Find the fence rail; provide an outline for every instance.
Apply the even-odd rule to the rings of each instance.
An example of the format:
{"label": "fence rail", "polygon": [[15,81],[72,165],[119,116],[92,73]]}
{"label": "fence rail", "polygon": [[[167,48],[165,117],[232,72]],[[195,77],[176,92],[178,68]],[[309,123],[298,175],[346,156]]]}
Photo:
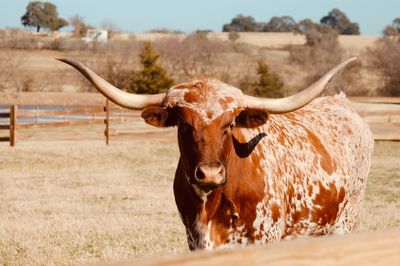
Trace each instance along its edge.
{"label": "fence rail", "polygon": [[[9,130],[9,136],[5,136],[0,137],[0,141],[9,142],[11,146],[15,146],[16,142],[17,129],[54,127],[76,125],[100,124],[109,123],[109,119],[105,121],[105,117],[109,114],[110,110],[105,107],[96,107],[70,106],[56,107],[46,106],[44,110],[42,106],[23,106],[11,105],[8,112],[5,108],[0,110],[0,117],[7,120],[8,124],[0,124],[0,130]],[[57,108],[57,110],[51,110],[51,108]],[[107,134],[105,138],[109,138]]]}
{"label": "fence rail", "polygon": [[[10,142],[10,146],[14,146],[16,142],[16,133],[17,129],[58,127],[77,125],[105,124],[104,136],[106,144],[109,145],[110,131],[110,122],[124,122],[140,118],[140,112],[125,109],[115,105],[107,100],[103,106],[86,106],[72,105],[68,106],[36,105],[12,105],[8,108],[0,107],[0,119],[3,119],[3,123],[0,126],[0,131],[9,130],[9,136],[0,136],[0,142]],[[4,120],[8,123],[4,124]]]}
{"label": "fence rail", "polygon": [[400,141],[400,97],[350,97],[350,102],[351,101],[354,108],[363,118],[369,125],[373,133],[375,140],[391,140]]}
{"label": "fence rail", "polygon": [[79,114],[83,114],[83,113],[88,115],[92,114],[95,115],[101,112],[104,112],[103,108],[99,107],[93,108],[81,108],[66,110],[42,110],[38,109],[32,110],[19,110],[18,115],[21,116],[57,116],[66,115]]}
{"label": "fence rail", "polygon": [[391,104],[400,104],[400,97],[348,97],[350,101],[354,102],[371,103]]}
{"label": "fence rail", "polygon": [[[110,135],[122,135],[131,134],[135,132],[122,132],[110,129],[110,122],[123,122],[140,119],[140,112],[125,109],[106,101],[105,106],[81,106],[77,105],[63,106],[51,106],[47,105],[39,106],[34,105],[24,106],[19,106],[13,105],[5,109],[4,106],[0,106],[0,121],[7,121],[7,124],[0,124],[0,133],[8,131],[8,136],[0,135],[0,141],[9,141],[11,146],[15,146],[17,129],[55,127],[77,125],[105,124],[105,128],[104,133],[106,144],[109,144]],[[370,126],[373,132],[375,140],[400,140],[400,97],[350,97],[354,108],[364,119]]]}

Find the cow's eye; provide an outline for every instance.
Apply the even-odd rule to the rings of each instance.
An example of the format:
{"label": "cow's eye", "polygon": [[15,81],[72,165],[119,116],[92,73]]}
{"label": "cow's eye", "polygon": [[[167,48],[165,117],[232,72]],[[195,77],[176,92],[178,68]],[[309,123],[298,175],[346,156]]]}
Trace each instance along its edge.
{"label": "cow's eye", "polygon": [[178,128],[183,131],[187,131],[189,128],[190,127],[187,123],[183,122],[178,122]]}
{"label": "cow's eye", "polygon": [[229,127],[224,130],[223,135],[227,135],[235,126],[235,124],[233,123],[229,125]]}

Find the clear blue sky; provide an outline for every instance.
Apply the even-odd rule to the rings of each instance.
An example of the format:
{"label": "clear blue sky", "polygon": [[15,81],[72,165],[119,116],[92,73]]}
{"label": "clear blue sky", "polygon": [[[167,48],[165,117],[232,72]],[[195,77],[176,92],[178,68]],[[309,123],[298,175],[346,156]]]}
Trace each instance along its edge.
{"label": "clear blue sky", "polygon": [[[391,24],[394,18],[400,17],[400,0],[302,0],[203,0],[199,1],[189,0],[67,0],[53,0],[49,2],[56,4],[60,16],[67,19],[76,14],[82,16],[89,25],[98,26],[105,21],[111,21],[123,30],[133,32],[142,32],[156,28],[167,28],[189,32],[199,29],[210,29],[214,31],[221,31],[223,24],[228,22],[238,14],[253,16],[258,21],[268,21],[270,17],[288,15],[297,20],[309,18],[316,22],[333,8],[338,8],[345,12],[351,20],[359,23],[362,34],[371,35],[380,35],[385,25]],[[29,0],[0,0],[0,28],[10,27],[21,28],[20,19],[24,12]]]}

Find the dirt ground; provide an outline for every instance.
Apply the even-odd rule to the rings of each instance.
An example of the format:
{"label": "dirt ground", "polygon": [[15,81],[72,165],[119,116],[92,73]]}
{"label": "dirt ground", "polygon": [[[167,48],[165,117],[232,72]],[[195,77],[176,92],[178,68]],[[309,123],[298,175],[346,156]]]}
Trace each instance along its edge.
{"label": "dirt ground", "polygon": [[[125,133],[135,131],[133,135],[112,136],[110,147],[105,145],[102,133],[104,127],[99,125],[72,127],[67,128],[27,129],[19,132],[17,146],[11,149],[7,143],[0,143],[0,265],[63,265],[95,263],[102,261],[117,261],[148,257],[188,253],[184,228],[178,216],[173,197],[172,182],[179,155],[174,129],[162,130],[154,130],[139,121],[128,126],[124,124],[111,126],[115,132]],[[400,226],[400,200],[398,196],[400,191],[400,142],[376,142],[374,156],[359,231],[381,230]]]}

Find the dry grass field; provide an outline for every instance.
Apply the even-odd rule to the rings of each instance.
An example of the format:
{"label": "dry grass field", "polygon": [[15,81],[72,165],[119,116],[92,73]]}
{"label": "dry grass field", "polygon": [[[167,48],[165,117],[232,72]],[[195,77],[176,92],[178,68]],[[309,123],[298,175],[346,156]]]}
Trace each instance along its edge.
{"label": "dry grass field", "polygon": [[[256,76],[258,60],[263,60],[268,63],[272,71],[278,74],[285,84],[285,93],[291,94],[309,85],[308,76],[316,71],[312,66],[306,66],[295,63],[290,59],[290,46],[301,46],[306,42],[303,35],[287,33],[240,33],[240,37],[235,44],[229,41],[228,33],[209,33],[208,38],[209,42],[206,46],[200,41],[189,43],[185,46],[180,43],[187,35],[151,33],[138,34],[116,33],[107,45],[100,45],[96,48],[80,47],[75,42],[80,40],[58,38],[56,35],[34,41],[30,39],[13,40],[19,41],[30,47],[35,47],[36,42],[57,43],[62,47],[52,47],[49,43],[51,49],[22,49],[0,48],[0,92],[12,93],[16,91],[30,92],[34,91],[45,92],[85,92],[94,90],[77,73],[68,66],[57,61],[53,58],[63,57],[73,58],[84,62],[104,77],[114,79],[118,76],[114,73],[125,69],[134,70],[140,69],[139,54],[144,40],[153,41],[155,49],[160,53],[160,62],[177,83],[185,82],[199,76],[209,76],[220,79],[232,85],[237,86],[247,77]],[[362,77],[355,88],[350,90],[350,84],[346,83],[347,87],[342,86],[341,90],[354,94],[367,93],[371,95],[377,94],[376,90],[381,86],[377,73],[370,70],[366,49],[372,47],[378,38],[373,36],[340,36],[338,40],[344,51],[342,60],[357,55],[365,68],[359,73]],[[191,69],[182,71],[186,67]]]}
{"label": "dry grass field", "polygon": [[[160,130],[149,127],[141,119],[122,124],[111,124],[111,146],[106,146],[104,142],[104,125],[98,125],[18,130],[17,147],[9,148],[8,143],[0,142],[0,265],[65,265],[84,264],[188,253],[184,228],[178,216],[173,196],[172,183],[179,155],[175,129]],[[289,34],[265,34],[241,33],[239,41],[231,44],[226,33],[212,33],[210,38],[221,42],[209,44],[216,51],[210,51],[199,42],[189,43],[195,48],[178,50],[176,46],[180,42],[160,42],[165,34],[117,35],[107,46],[81,49],[76,40],[58,39],[54,36],[41,40],[54,47],[46,49],[35,49],[37,39],[25,38],[25,48],[0,48],[0,95],[2,104],[75,104],[98,105],[104,103],[104,98],[98,94],[76,94],[94,90],[76,71],[53,59],[57,57],[69,57],[83,61],[102,75],[112,73],[106,68],[121,70],[127,67],[131,70],[139,68],[138,54],[143,40],[155,41],[155,47],[161,49],[160,61],[178,82],[188,81],[189,74],[181,81],[181,67],[200,60],[198,74],[202,72],[236,86],[241,79],[255,74],[257,60],[265,60],[274,72],[278,73],[285,83],[289,94],[305,86],[311,67],[305,67],[290,60],[289,45],[300,45],[304,43],[304,36]],[[400,226],[400,142],[376,142],[374,155],[360,227],[360,231],[382,230]],[[374,44],[376,37],[366,36],[339,36],[339,42],[344,50],[343,57],[360,56],[362,69],[357,87],[346,83],[358,96],[360,87],[367,95],[376,95],[380,80],[374,71],[369,71],[366,49]],[[177,61],[176,57],[183,59],[188,56],[192,61]],[[17,47],[20,43],[17,39],[12,41]],[[122,133],[133,132],[116,136],[116,132]]]}
{"label": "dry grass field", "polygon": [[[18,134],[21,140],[15,148],[10,148],[7,143],[0,143],[0,265],[61,265],[82,264],[187,253],[188,249],[186,244],[184,228],[179,219],[173,198],[172,185],[173,177],[179,154],[173,129],[153,131],[140,120],[128,126],[124,124],[113,127],[121,131],[135,129],[136,133],[130,136],[112,137],[110,146],[105,146],[101,133],[103,126],[82,126],[66,128],[38,129],[23,130]],[[380,230],[400,226],[400,156],[400,142],[377,142],[360,227],[360,231]]]}
{"label": "dry grass field", "polygon": [[[160,254],[171,254],[187,252],[183,227],[179,220],[172,193],[172,180],[179,153],[174,141],[143,139],[138,140],[117,142],[106,148],[103,140],[77,141],[30,141],[18,143],[17,147],[13,149],[2,142],[0,148],[0,217],[0,265],[66,265],[99,262],[97,261],[129,259]],[[57,128],[53,135],[63,134],[63,128]]]}

